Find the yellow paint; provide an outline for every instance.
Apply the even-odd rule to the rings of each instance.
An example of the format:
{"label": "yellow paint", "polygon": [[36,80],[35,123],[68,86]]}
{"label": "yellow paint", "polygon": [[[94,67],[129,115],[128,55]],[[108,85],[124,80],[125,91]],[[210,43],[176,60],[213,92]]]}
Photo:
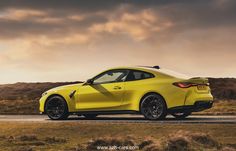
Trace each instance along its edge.
{"label": "yellow paint", "polygon": [[[142,97],[146,94],[150,92],[154,92],[159,94],[163,97],[166,102],[168,108],[179,106],[188,105],[193,105],[197,101],[212,101],[213,98],[210,92],[210,88],[208,86],[206,91],[198,91],[196,87],[184,88],[180,88],[173,85],[173,83],[184,80],[170,76],[160,72],[156,69],[152,69],[139,67],[121,67],[112,69],[133,69],[147,72],[151,73],[156,77],[147,79],[132,81],[111,83],[101,84],[88,85],[83,83],[58,87],[47,91],[44,94],[40,100],[40,112],[44,112],[44,106],[46,101],[50,96],[55,95],[59,95],[63,97],[67,103],[69,112],[86,111],[126,110],[139,111],[139,107]],[[74,97],[70,98],[69,95],[72,91],[76,90]],[[114,87],[120,87],[120,89],[114,89]]]}

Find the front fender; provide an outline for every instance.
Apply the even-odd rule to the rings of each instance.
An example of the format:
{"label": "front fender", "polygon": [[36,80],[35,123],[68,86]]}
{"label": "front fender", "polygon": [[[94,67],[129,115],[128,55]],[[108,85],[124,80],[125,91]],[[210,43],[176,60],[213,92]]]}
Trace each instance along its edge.
{"label": "front fender", "polygon": [[55,96],[61,96],[66,102],[68,107],[68,111],[70,112],[74,112],[76,111],[75,107],[76,99],[77,101],[77,96],[75,95],[72,97],[70,97],[71,92],[75,91],[70,89],[69,89],[67,90],[58,90],[47,92],[47,94],[41,97],[39,101],[39,110],[42,114],[43,113],[45,112],[45,108],[46,102],[50,97]]}

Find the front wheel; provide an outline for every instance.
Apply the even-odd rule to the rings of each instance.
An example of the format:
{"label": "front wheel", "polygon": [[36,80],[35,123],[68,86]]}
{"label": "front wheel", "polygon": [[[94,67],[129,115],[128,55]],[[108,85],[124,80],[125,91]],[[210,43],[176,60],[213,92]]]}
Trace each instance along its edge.
{"label": "front wheel", "polygon": [[190,113],[192,112],[185,112],[181,113],[171,113],[171,115],[178,119],[183,119],[192,114]]}
{"label": "front wheel", "polygon": [[54,96],[50,98],[49,99],[46,103],[45,109],[46,113],[50,119],[54,120],[58,120],[67,119],[68,115],[69,116],[67,104],[63,98],[59,96]]}
{"label": "front wheel", "polygon": [[146,95],[142,100],[141,107],[141,112],[144,116],[147,119],[151,120],[164,119],[166,117],[167,113],[167,109],[165,101],[160,95],[154,93]]}

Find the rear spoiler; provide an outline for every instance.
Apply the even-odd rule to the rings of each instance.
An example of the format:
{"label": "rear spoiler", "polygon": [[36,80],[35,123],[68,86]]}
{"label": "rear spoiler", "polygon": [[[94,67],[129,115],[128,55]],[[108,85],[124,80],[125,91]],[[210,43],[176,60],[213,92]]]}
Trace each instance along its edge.
{"label": "rear spoiler", "polygon": [[192,78],[191,78],[187,80],[185,80],[185,82],[189,82],[199,84],[208,84],[209,83],[208,78],[198,77],[194,77]]}

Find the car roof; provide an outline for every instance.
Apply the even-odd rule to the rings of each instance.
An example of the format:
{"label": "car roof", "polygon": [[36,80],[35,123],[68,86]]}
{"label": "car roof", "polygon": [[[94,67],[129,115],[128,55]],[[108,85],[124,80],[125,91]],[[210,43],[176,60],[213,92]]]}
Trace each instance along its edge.
{"label": "car roof", "polygon": [[122,66],[124,67],[119,67],[111,68],[107,70],[106,71],[118,69],[123,69],[138,70],[151,73],[155,75],[155,76],[169,78],[187,79],[188,79],[192,78],[191,77],[187,75],[180,73],[167,69],[163,69],[158,66],[152,66],[154,67],[150,66]]}
{"label": "car roof", "polygon": [[149,72],[155,74],[159,73],[157,68],[156,68],[149,66],[151,67],[147,66],[120,66],[122,67],[117,67],[108,69],[108,70],[123,69],[138,70]]}

